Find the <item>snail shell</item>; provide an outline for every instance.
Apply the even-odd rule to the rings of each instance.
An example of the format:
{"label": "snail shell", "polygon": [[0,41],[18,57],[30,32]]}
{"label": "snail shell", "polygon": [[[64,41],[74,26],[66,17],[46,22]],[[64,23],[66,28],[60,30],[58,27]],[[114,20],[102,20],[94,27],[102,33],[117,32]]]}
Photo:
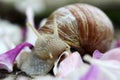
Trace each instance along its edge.
{"label": "snail shell", "polygon": [[83,56],[85,53],[92,54],[94,50],[101,50],[99,51],[104,52],[111,48],[110,47],[113,37],[114,31],[113,26],[109,18],[99,9],[93,6],[86,4],[72,4],[74,5],[70,5],[60,8],[51,14],[51,16],[47,18],[47,21],[43,27],[39,29],[39,31],[40,33],[51,34],[53,33],[54,26],[53,25],[53,19],[55,15],[56,17],[56,21],[58,26],[58,30],[60,38],[69,45],[70,45],[73,50],[76,50],[80,52]]}

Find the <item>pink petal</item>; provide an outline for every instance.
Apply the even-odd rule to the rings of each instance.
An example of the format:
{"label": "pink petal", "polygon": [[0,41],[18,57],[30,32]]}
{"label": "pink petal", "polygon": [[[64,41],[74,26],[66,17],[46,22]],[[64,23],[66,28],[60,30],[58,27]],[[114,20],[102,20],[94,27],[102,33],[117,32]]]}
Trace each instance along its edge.
{"label": "pink petal", "polygon": [[[120,75],[120,69],[119,65],[120,67],[120,62],[116,60],[104,60],[91,58],[90,56],[86,55],[85,54],[84,60],[89,62],[89,63],[93,65],[97,65],[98,66],[100,70],[99,71],[99,75],[97,79],[95,80],[120,80],[120,79],[120,78],[118,77],[116,76]],[[119,79],[118,79],[116,78],[119,78]]]}
{"label": "pink petal", "polygon": [[[100,70],[99,75],[97,80],[120,80],[119,76],[120,74],[119,70],[120,72],[120,66],[119,68],[120,64],[118,61],[112,60],[104,60],[106,61],[102,60],[101,61],[100,65],[98,61],[98,64],[96,64],[99,68]],[[99,59],[99,61],[100,61],[100,60]]]}
{"label": "pink petal", "polygon": [[82,62],[83,64],[83,62],[79,53],[77,52],[75,52],[71,54],[60,63],[58,70],[57,76],[59,76],[63,77],[67,75],[74,70],[79,67]]}
{"label": "pink petal", "polygon": [[97,50],[96,49],[93,53],[93,58],[96,59],[100,59],[103,55],[104,54],[99,51]]}
{"label": "pink petal", "polygon": [[115,60],[120,61],[120,48],[115,48],[113,49],[112,49],[105,53],[104,54],[101,58],[103,60]]}
{"label": "pink petal", "polygon": [[99,72],[99,68],[95,65],[91,65],[90,69],[89,70],[85,75],[80,78],[80,80],[98,80]]}
{"label": "pink petal", "polygon": [[118,47],[120,47],[120,39],[118,39],[116,45]]}
{"label": "pink petal", "polygon": [[25,42],[21,44],[20,44],[13,49],[10,50],[0,55],[0,69],[5,69],[9,71],[10,73],[12,70],[12,68],[15,60],[17,56],[24,47],[28,46],[29,48],[33,48],[32,44]]}

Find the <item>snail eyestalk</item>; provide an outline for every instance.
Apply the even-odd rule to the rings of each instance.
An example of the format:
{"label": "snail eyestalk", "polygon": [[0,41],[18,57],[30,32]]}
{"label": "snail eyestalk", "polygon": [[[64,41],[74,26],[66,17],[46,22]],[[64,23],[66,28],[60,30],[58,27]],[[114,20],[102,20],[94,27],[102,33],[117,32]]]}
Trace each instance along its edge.
{"label": "snail eyestalk", "polygon": [[34,28],[36,27],[34,27],[28,22],[27,21],[26,25],[31,28],[38,38],[38,39],[42,39],[44,42],[44,38],[41,36],[40,36],[39,32],[36,32],[38,31]]}

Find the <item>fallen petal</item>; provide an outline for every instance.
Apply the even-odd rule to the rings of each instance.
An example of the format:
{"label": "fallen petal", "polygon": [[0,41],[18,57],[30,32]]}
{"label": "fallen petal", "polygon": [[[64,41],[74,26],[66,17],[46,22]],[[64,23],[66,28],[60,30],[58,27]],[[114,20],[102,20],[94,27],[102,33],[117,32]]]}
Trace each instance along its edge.
{"label": "fallen petal", "polygon": [[120,39],[118,39],[116,45],[118,47],[120,47]]}
{"label": "fallen petal", "polygon": [[85,75],[80,78],[80,80],[98,80],[99,72],[99,67],[96,66],[98,65],[91,65],[90,69],[89,70]]}
{"label": "fallen petal", "polygon": [[56,75],[57,76],[64,77],[74,70],[80,66],[83,62],[79,53],[77,52],[75,52],[71,54],[66,58],[59,64],[58,71]]}
{"label": "fallen petal", "polygon": [[115,60],[120,61],[120,48],[115,48],[113,49],[112,49],[105,53],[104,54],[101,58],[101,60]]}
{"label": "fallen petal", "polygon": [[13,24],[9,21],[7,20],[0,19],[0,54],[1,54],[9,50],[14,48],[16,46],[14,44],[18,45],[18,44],[22,42],[22,34],[21,33],[22,31],[19,25]]}
{"label": "fallen petal", "polygon": [[104,67],[109,68],[119,68],[120,62],[119,62],[115,60],[105,60],[95,59],[89,56],[90,55],[85,55],[83,58],[83,59],[91,64],[93,64]]}
{"label": "fallen petal", "polygon": [[[81,77],[87,73],[90,67],[91,66],[85,63],[82,63],[79,68],[77,68],[71,72],[66,76],[64,78],[66,80],[79,80]],[[63,78],[61,79],[62,80],[63,80]]]}
{"label": "fallen petal", "polygon": [[104,54],[99,51],[97,50],[96,49],[93,53],[93,58],[98,59],[100,59],[103,55]]}
{"label": "fallen petal", "polygon": [[89,63],[93,65],[97,65],[100,69],[100,71],[99,78],[96,80],[120,80],[119,76],[120,74],[120,69],[119,65],[120,67],[120,62],[116,60],[104,60],[98,59],[94,59],[87,55],[85,55],[84,58],[84,60],[89,62]]}
{"label": "fallen petal", "polygon": [[25,42],[23,43],[22,43],[15,47],[15,48],[8,51],[3,54],[0,55],[0,69],[5,69],[9,71],[9,72],[13,71],[13,65],[15,60],[17,56],[23,48],[27,46],[32,49],[33,48],[32,44]]}

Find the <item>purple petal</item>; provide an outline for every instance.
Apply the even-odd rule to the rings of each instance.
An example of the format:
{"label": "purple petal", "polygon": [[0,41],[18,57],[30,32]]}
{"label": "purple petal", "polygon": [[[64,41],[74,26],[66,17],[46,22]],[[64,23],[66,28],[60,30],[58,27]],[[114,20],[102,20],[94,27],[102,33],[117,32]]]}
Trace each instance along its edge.
{"label": "purple petal", "polygon": [[97,80],[98,79],[99,71],[100,71],[98,67],[99,66],[93,65],[92,64],[89,70],[85,75],[80,78],[80,80]]}
{"label": "purple petal", "polygon": [[99,51],[97,50],[96,49],[93,53],[93,58],[96,59],[100,59],[103,55],[104,54]]}
{"label": "purple petal", "polygon": [[25,42],[23,43],[22,43],[15,47],[15,48],[8,51],[3,54],[0,55],[0,69],[5,69],[9,71],[10,73],[12,70],[12,68],[15,60],[17,56],[23,48],[27,46],[31,49],[33,48],[33,45],[29,43]]}
{"label": "purple petal", "polygon": [[120,39],[118,39],[116,45],[118,47],[120,47]]}

